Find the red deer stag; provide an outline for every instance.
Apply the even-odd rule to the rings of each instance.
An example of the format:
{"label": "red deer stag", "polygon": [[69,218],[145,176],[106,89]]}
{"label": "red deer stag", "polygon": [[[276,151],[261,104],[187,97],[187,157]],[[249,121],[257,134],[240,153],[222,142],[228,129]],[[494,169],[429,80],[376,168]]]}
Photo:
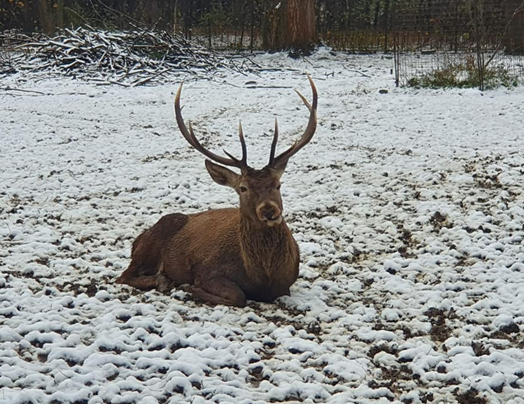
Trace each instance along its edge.
{"label": "red deer stag", "polygon": [[[248,166],[246,146],[241,126],[238,127],[243,158],[238,159],[225,151],[226,158],[205,149],[196,137],[190,124],[186,128],[181,113],[180,100],[182,85],[178,90],[174,105],[177,123],[182,135],[192,147],[206,156],[205,165],[212,179],[219,184],[233,188],[240,197],[240,207],[212,210],[188,215],[177,213],[164,216],[153,226],[137,237],[133,244],[130,265],[116,281],[143,290],[156,289],[166,293],[176,285],[190,284],[189,289],[194,296],[209,304],[220,304],[244,307],[247,299],[270,302],[282,295],[289,295],[289,288],[297,280],[299,265],[299,248],[283,218],[283,209],[280,191],[280,180],[289,159],[307,144],[312,138],[316,129],[317,92],[312,79],[308,76],[313,94],[312,105],[296,91],[310,112],[308,124],[301,138],[285,151],[275,157],[278,134],[278,125],[276,120],[269,162],[263,169],[257,170]],[[240,175],[228,169],[223,165],[240,169]]]}

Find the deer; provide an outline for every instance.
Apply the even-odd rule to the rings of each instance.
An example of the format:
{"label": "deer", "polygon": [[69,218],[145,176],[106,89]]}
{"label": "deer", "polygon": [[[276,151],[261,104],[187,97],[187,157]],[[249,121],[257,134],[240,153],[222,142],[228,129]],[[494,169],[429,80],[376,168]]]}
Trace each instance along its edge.
{"label": "deer", "polygon": [[[173,288],[180,287],[205,304],[244,307],[248,300],[271,303],[279,297],[290,294],[290,287],[298,279],[300,258],[299,247],[283,217],[283,205],[280,189],[280,181],[289,159],[311,141],[317,126],[317,91],[312,78],[308,76],[313,95],[312,106],[301,93],[295,90],[309,111],[309,119],[306,128],[301,137],[286,150],[275,156],[278,139],[278,122],[276,118],[268,165],[259,170],[250,167],[247,162],[247,150],[241,123],[238,130],[242,154],[240,160],[224,150],[225,156],[219,155],[205,148],[195,135],[191,123],[187,128],[182,117],[180,103],[182,83],[177,92],[174,103],[175,115],[179,130],[190,146],[205,156],[205,166],[210,176],[217,184],[232,188],[239,196],[239,208],[213,209],[193,214],[173,213],[162,217],[150,228],[141,233],[132,244],[131,263],[116,281],[141,290],[157,289],[160,293],[169,293]],[[240,173],[235,172],[227,167],[237,168]]]}

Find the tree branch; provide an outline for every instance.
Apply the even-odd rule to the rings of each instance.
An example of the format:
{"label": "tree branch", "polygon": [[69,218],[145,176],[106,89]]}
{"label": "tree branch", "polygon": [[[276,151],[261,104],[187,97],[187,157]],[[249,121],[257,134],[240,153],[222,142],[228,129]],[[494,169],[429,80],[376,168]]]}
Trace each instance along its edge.
{"label": "tree branch", "polygon": [[520,5],[513,13],[510,19],[506,25],[504,29],[503,33],[493,53],[486,63],[484,64],[484,68],[485,70],[488,66],[493,60],[498,53],[507,34],[507,32],[510,26],[513,22],[515,18],[519,13],[524,11],[524,0]]}

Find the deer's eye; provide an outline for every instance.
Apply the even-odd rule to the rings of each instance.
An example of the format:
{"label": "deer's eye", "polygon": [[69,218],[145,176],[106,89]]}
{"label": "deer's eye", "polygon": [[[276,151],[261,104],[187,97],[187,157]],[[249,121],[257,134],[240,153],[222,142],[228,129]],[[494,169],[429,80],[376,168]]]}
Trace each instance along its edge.
{"label": "deer's eye", "polygon": [[275,188],[278,190],[280,190],[281,186],[281,184],[280,184]]}
{"label": "deer's eye", "polygon": [[246,187],[242,186],[241,185],[240,190],[243,194],[244,193],[248,191],[248,189]]}

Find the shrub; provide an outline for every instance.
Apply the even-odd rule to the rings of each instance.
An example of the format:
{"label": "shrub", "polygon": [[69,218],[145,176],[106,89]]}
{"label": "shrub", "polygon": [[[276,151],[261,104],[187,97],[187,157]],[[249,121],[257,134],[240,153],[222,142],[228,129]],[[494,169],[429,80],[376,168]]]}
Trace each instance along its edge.
{"label": "shrub", "polygon": [[502,86],[509,88],[519,85],[519,76],[511,74],[505,66],[501,65],[491,65],[484,68],[482,81],[480,76],[478,67],[473,57],[469,57],[465,61],[459,62],[451,62],[442,67],[420,76],[411,78],[407,83],[410,86],[420,88],[469,88],[482,87],[485,89],[490,89]]}

